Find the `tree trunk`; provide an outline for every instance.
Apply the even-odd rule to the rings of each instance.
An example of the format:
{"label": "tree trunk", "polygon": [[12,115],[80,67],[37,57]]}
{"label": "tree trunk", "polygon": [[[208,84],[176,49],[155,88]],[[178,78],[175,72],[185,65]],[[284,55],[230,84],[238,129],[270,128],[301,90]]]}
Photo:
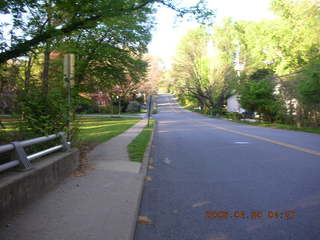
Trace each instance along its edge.
{"label": "tree trunk", "polygon": [[302,116],[301,107],[299,103],[297,104],[296,113],[296,124],[298,128],[301,128],[301,114]]}

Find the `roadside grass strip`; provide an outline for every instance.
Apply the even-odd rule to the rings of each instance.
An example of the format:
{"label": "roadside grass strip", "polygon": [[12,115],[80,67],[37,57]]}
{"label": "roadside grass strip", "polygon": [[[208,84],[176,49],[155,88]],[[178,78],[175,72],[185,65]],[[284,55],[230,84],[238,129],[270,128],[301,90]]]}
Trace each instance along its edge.
{"label": "roadside grass strip", "polygon": [[[244,124],[256,126],[265,127],[277,129],[281,129],[294,131],[298,131],[310,133],[320,134],[320,128],[318,127],[298,127],[293,125],[277,123],[256,122],[252,122],[244,120],[237,120],[225,118],[222,119],[224,120]],[[182,106],[182,108],[183,108],[190,111],[195,112],[200,114],[211,118],[216,118],[211,115],[203,112],[202,112],[198,109],[194,109],[194,107],[190,106]]]}
{"label": "roadside grass strip", "polygon": [[136,162],[142,162],[144,157],[144,155],[151,137],[154,126],[154,120],[150,120],[150,127],[146,126],[141,132],[128,146],[128,152],[130,160]]}
{"label": "roadside grass strip", "polygon": [[230,121],[243,124],[258,126],[263,127],[267,127],[271,128],[289,130],[294,131],[298,131],[312,133],[320,134],[320,128],[304,127],[297,127],[292,125],[276,123],[270,123],[256,122],[252,122],[244,120],[231,120],[227,119]]}

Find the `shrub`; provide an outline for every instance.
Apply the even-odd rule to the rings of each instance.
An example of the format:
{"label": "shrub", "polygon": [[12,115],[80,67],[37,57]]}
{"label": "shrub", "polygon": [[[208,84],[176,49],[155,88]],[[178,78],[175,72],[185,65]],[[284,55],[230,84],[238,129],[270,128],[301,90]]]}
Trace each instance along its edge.
{"label": "shrub", "polygon": [[60,131],[65,131],[68,117],[68,108],[66,102],[66,97],[63,93],[63,91],[57,91],[59,90],[51,91],[48,95],[44,95],[41,89],[34,89],[27,94],[24,94],[19,97],[18,112],[17,117],[22,120],[18,123],[18,128],[21,133],[33,133],[32,136],[42,136],[51,134],[56,133]]}
{"label": "shrub", "polygon": [[240,99],[240,103],[242,107],[252,112],[256,112],[260,115],[262,115],[264,120],[272,122],[276,120],[278,114],[282,107],[281,103],[274,93],[275,82],[273,78],[273,71],[266,69],[259,69],[248,77],[249,78],[242,79],[239,89]]}

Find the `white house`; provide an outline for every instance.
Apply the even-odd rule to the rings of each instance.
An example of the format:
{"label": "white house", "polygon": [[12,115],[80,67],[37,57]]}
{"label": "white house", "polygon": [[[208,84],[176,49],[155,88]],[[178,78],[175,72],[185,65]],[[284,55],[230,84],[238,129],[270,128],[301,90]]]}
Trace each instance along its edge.
{"label": "white house", "polygon": [[237,94],[235,94],[231,96],[227,99],[227,111],[230,112],[236,112],[241,113],[245,112],[245,109],[241,108],[241,106],[238,99],[239,97],[239,95]]}

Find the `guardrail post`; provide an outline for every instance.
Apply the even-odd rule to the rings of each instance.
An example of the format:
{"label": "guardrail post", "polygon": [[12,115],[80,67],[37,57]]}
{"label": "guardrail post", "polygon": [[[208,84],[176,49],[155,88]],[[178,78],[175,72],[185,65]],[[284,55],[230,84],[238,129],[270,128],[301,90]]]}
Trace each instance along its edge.
{"label": "guardrail post", "polygon": [[70,148],[70,146],[67,141],[65,134],[63,132],[59,132],[58,135],[59,135],[61,140],[61,144],[63,145],[63,151],[68,151]]}
{"label": "guardrail post", "polygon": [[14,160],[19,160],[21,168],[24,170],[27,170],[32,168],[32,164],[31,163],[28,159],[23,147],[20,142],[11,142],[12,145],[13,143],[14,149],[11,157],[13,161]]}

